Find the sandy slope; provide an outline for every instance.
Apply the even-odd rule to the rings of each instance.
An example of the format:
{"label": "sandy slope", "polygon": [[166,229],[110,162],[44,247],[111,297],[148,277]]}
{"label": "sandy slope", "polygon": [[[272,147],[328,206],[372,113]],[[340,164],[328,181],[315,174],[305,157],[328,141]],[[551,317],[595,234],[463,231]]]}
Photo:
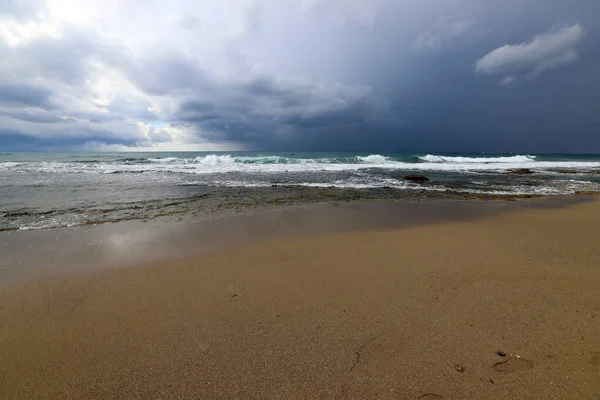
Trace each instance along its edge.
{"label": "sandy slope", "polygon": [[273,241],[236,250],[133,269],[104,271],[0,288],[0,398],[5,399],[159,399],[378,399],[597,399],[600,392],[600,201],[557,210],[524,210],[475,221],[437,224],[402,230],[305,237]]}

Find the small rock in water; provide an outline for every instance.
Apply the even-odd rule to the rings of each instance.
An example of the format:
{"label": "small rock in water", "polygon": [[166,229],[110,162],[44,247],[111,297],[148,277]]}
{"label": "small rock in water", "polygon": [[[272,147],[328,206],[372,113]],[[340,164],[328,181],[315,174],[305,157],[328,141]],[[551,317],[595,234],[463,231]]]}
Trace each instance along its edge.
{"label": "small rock in water", "polygon": [[514,174],[521,175],[527,174],[531,174],[535,173],[531,170],[527,168],[520,168],[518,169],[513,169],[509,170],[508,174]]}
{"label": "small rock in water", "polygon": [[413,174],[410,175],[406,175],[404,178],[404,179],[412,182],[421,183],[428,181],[430,179],[423,175]]}

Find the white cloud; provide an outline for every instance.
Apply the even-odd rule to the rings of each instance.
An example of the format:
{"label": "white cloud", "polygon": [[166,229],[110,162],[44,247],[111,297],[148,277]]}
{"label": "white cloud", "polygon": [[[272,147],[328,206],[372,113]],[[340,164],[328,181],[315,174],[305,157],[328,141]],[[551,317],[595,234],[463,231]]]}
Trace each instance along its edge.
{"label": "white cloud", "polygon": [[536,36],[532,41],[514,45],[505,45],[490,52],[477,61],[475,69],[477,73],[488,75],[513,75],[519,73],[531,73],[535,76],[543,72],[576,62],[578,57],[575,47],[581,40],[584,33],[579,23],[556,31]]}
{"label": "white cloud", "polygon": [[24,23],[19,23],[13,20],[3,20],[0,26],[0,42],[4,41],[10,47],[14,47],[26,44],[31,41],[43,37],[58,37],[59,35],[58,28],[52,24],[42,23],[35,21],[28,21]]}

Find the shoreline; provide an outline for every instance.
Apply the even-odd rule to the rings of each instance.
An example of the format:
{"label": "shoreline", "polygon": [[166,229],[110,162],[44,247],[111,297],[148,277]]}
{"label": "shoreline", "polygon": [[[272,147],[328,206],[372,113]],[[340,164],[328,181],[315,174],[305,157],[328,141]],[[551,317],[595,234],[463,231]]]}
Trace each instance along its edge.
{"label": "shoreline", "polygon": [[[598,194],[598,190],[586,190],[582,187],[572,192],[562,194],[538,192],[532,193],[485,192],[476,187],[462,191],[450,188],[442,189],[440,185],[456,185],[452,182],[414,183],[398,179],[404,185],[413,185],[403,189],[386,186],[371,188],[342,188],[333,186],[323,187],[297,186],[282,184],[274,184],[267,187],[214,187],[199,185],[184,185],[169,189],[157,198],[130,200],[123,202],[113,202],[106,199],[92,200],[94,196],[87,199],[93,203],[86,206],[76,205],[65,208],[68,201],[60,207],[60,197],[38,203],[34,201],[27,206],[14,207],[14,205],[22,203],[23,199],[12,199],[13,205],[5,208],[0,213],[0,232],[47,229],[129,221],[147,221],[165,217],[188,218],[226,213],[247,213],[255,210],[274,209],[282,207],[312,205],[326,203],[355,203],[375,201],[436,201],[443,200],[490,201],[494,200],[513,201],[550,197],[559,197]],[[508,174],[509,186],[524,185],[530,189],[540,184],[518,175]],[[90,192],[80,194],[85,197],[90,196]]]}
{"label": "shoreline", "polygon": [[[134,267],[146,264],[208,254],[257,244],[274,239],[364,231],[405,229],[430,224],[486,218],[500,213],[539,208],[560,208],[595,200],[598,196],[580,195],[512,199],[508,201],[499,200],[411,199],[314,203],[208,213],[186,217],[170,216],[146,220],[128,220],[119,222],[35,230],[0,232],[0,286],[41,279],[47,279],[73,273],[86,273],[108,268]],[[82,268],[81,260],[86,260]]]}
{"label": "shoreline", "polygon": [[[460,218],[398,228],[284,236],[199,256],[146,263],[144,268],[107,269],[0,287],[0,398],[157,399],[161,398],[386,399],[494,399],[517,398],[540,399],[593,399],[600,391],[600,300],[596,292],[600,284],[600,237],[596,234],[600,221],[600,201],[596,198],[576,204],[554,203],[525,204],[467,220]],[[517,203],[485,203],[498,206]]]}

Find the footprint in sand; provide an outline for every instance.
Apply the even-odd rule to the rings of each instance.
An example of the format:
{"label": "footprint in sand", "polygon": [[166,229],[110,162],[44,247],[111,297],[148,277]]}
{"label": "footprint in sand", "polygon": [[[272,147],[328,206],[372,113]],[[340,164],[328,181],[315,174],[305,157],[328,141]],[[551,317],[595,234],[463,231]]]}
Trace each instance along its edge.
{"label": "footprint in sand", "polygon": [[510,373],[514,372],[527,370],[533,368],[533,362],[522,358],[510,358],[505,361],[499,362],[493,365],[493,367],[497,372],[506,373]]}
{"label": "footprint in sand", "polygon": [[591,355],[589,363],[592,365],[599,366],[600,366],[600,352],[592,352]]}

